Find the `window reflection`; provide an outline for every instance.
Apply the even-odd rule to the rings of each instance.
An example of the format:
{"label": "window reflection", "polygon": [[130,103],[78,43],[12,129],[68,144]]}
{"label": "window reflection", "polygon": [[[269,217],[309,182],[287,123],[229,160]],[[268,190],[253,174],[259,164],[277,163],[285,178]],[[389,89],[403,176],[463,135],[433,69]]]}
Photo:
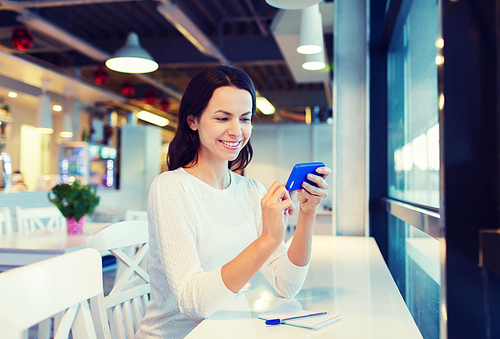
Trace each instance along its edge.
{"label": "window reflection", "polygon": [[400,27],[396,29],[390,47],[388,55],[388,122],[389,172],[388,176],[389,188],[389,196],[400,200],[433,207],[439,207],[439,136],[438,113],[437,68],[435,61],[437,53],[436,41],[437,33],[437,14],[435,1],[429,0],[413,1],[407,13],[406,19]]}
{"label": "window reflection", "polygon": [[[388,104],[388,187],[389,197],[409,203],[439,208],[439,138],[438,107],[444,105],[444,96],[438,99],[437,80],[437,56],[444,43],[437,38],[438,17],[437,12],[438,3],[434,0],[421,0],[417,1],[403,0],[397,24],[392,37],[387,58]],[[438,240],[397,218],[390,214],[388,229],[388,264],[395,281],[424,339],[439,339],[439,318],[441,271],[440,256],[440,244]]]}

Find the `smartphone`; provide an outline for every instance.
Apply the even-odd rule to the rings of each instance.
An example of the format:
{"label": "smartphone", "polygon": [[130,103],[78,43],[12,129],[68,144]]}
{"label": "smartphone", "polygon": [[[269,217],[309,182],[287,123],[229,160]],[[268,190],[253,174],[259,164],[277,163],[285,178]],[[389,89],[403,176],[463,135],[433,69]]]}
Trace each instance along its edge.
{"label": "smartphone", "polygon": [[292,170],[285,186],[288,191],[292,191],[297,190],[302,188],[303,180],[313,185],[316,184],[306,179],[308,173],[315,173],[315,170],[320,167],[324,167],[325,166],[323,162],[310,162],[308,163],[299,163],[294,166]]}

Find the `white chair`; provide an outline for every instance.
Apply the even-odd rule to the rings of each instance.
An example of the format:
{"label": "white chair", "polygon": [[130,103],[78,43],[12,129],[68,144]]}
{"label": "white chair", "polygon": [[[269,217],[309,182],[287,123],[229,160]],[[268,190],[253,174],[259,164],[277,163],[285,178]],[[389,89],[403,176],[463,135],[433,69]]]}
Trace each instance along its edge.
{"label": "white chair", "polygon": [[12,233],[13,229],[12,228],[12,220],[11,216],[10,209],[6,207],[4,207],[0,209],[0,234],[7,233]]}
{"label": "white chair", "polygon": [[49,207],[29,208],[22,208],[17,205],[14,209],[17,231],[23,232],[28,231],[32,231],[39,229],[62,227],[66,227],[66,218],[62,214],[57,207],[53,206]]}
{"label": "white chair", "polygon": [[125,221],[134,220],[140,220],[147,221],[147,211],[137,210],[126,210],[124,218]]}
{"label": "white chair", "polygon": [[[124,217],[124,221],[136,220],[147,221],[147,211],[139,210],[126,210]],[[118,279],[122,275],[126,268],[124,264],[117,260],[116,267],[115,285]],[[122,249],[124,253],[130,256],[134,255],[137,248],[133,246]],[[144,261],[141,267],[146,268],[146,261]]]}
{"label": "white chair", "polygon": [[73,338],[97,338],[90,311],[88,299],[102,294],[102,274],[101,257],[98,251],[91,249],[81,250],[10,270],[0,274],[0,338],[21,339],[28,329],[46,319],[64,312],[54,330],[54,338],[68,338],[70,331]]}
{"label": "white chair", "polygon": [[[150,288],[149,281],[149,275],[140,263],[147,260],[149,249],[148,222],[135,220],[115,223],[87,237],[87,247],[92,247],[99,251],[108,251],[127,267],[122,275],[118,277],[116,284],[107,296],[99,295],[91,299],[91,306],[93,319],[96,326],[97,336],[105,338],[116,338],[120,339],[133,338],[140,321],[146,312],[146,306],[149,299]],[[137,250],[132,257],[124,253],[122,249],[130,246],[136,246]]]}

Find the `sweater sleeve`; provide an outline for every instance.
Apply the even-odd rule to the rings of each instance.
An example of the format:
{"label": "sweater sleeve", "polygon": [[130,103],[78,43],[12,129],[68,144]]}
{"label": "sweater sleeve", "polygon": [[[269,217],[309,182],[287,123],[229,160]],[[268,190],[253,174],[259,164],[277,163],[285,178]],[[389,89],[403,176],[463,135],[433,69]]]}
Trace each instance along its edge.
{"label": "sweater sleeve", "polygon": [[226,287],[222,279],[220,267],[208,272],[203,269],[200,262],[196,246],[197,238],[194,222],[185,191],[179,180],[173,176],[161,175],[152,182],[148,202],[150,241],[151,248],[150,256],[155,256],[165,274],[166,281],[173,293],[181,311],[186,317],[195,322],[199,322],[214,313],[228,300],[232,298],[235,294]]}
{"label": "sweater sleeve", "polygon": [[[288,249],[284,242],[273,252],[273,253],[264,264],[261,268],[261,272],[266,279],[273,287],[277,293],[286,298],[293,298],[301,289],[308,272],[309,263],[304,266],[297,266],[292,263],[288,257],[287,251]],[[266,192],[265,188],[262,184],[258,183],[258,186],[262,196],[264,196]],[[262,234],[262,220],[260,217],[260,222],[258,226],[258,235]]]}

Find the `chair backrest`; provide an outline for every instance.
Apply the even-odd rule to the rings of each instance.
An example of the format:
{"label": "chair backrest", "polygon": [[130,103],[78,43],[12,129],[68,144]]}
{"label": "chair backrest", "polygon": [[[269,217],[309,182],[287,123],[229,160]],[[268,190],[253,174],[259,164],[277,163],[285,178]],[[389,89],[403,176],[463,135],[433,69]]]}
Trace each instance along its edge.
{"label": "chair backrest", "polygon": [[[126,268],[116,282],[110,293],[106,296],[101,295],[91,299],[92,314],[98,336],[106,338],[133,338],[141,320],[145,314],[150,292],[149,275],[141,263],[147,260],[149,249],[148,222],[135,220],[120,222],[110,225],[103,229],[94,233],[87,238],[87,247],[92,247],[99,251],[108,251],[116,257],[118,261],[124,264]],[[126,254],[122,249],[136,246],[132,256]]]}
{"label": "chair backrest", "polygon": [[12,220],[11,216],[10,209],[6,207],[2,207],[0,210],[0,234],[7,233],[12,233],[13,230],[12,225]]}
{"label": "chair backrest", "polygon": [[54,338],[68,338],[70,331],[73,338],[97,338],[90,311],[88,299],[97,295],[102,295],[102,271],[101,256],[99,252],[93,249],[84,249],[0,273],[0,337],[4,338],[21,339],[24,331],[46,319],[62,312],[64,313],[58,325],[54,330]]}
{"label": "chair backrest", "polygon": [[138,220],[147,221],[147,211],[137,210],[127,210],[124,217],[125,221],[134,220]]}
{"label": "chair backrest", "polygon": [[49,207],[29,208],[22,208],[17,205],[14,209],[16,222],[17,231],[33,231],[37,229],[53,228],[58,227],[66,227],[66,218],[62,214],[57,207],[53,206]]}

